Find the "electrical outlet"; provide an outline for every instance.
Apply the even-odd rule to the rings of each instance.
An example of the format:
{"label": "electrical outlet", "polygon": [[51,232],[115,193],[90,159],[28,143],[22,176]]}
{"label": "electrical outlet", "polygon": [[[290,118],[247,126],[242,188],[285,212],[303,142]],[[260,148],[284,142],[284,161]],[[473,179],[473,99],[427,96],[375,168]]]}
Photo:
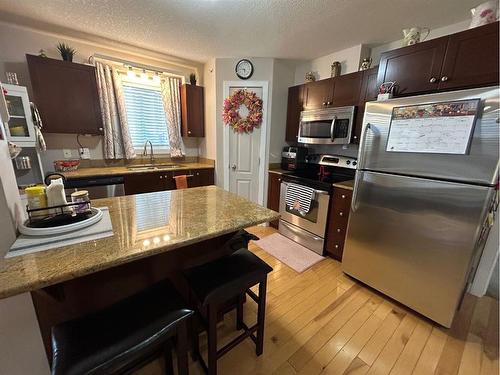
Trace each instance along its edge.
{"label": "electrical outlet", "polygon": [[72,157],[72,151],[69,149],[63,149],[63,154],[65,159],[66,158],[68,159]]}
{"label": "electrical outlet", "polygon": [[79,150],[80,158],[83,159],[90,159],[90,152],[89,148],[80,148]]}

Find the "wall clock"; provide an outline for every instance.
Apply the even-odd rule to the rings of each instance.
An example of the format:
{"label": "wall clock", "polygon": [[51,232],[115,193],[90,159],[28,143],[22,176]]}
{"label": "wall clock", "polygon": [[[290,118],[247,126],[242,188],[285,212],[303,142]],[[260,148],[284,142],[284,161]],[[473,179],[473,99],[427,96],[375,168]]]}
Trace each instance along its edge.
{"label": "wall clock", "polygon": [[243,80],[249,79],[252,75],[254,70],[253,65],[248,59],[241,59],[236,65],[235,69],[236,75],[241,79],[245,79]]}

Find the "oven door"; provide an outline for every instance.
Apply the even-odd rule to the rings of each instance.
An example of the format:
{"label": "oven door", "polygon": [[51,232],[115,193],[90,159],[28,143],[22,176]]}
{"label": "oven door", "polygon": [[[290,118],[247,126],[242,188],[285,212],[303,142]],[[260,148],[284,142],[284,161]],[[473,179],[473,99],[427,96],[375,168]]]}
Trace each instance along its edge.
{"label": "oven door", "polygon": [[286,192],[288,184],[287,182],[282,182],[280,189],[280,208],[279,210],[282,220],[322,238],[325,237],[328,209],[330,197],[328,191],[316,190],[315,193],[315,198],[308,213],[304,215],[286,205]]}
{"label": "oven door", "polygon": [[339,107],[335,108],[316,110],[302,111],[300,119],[298,138],[298,142],[308,144],[349,144],[350,142],[354,119],[355,107]]}

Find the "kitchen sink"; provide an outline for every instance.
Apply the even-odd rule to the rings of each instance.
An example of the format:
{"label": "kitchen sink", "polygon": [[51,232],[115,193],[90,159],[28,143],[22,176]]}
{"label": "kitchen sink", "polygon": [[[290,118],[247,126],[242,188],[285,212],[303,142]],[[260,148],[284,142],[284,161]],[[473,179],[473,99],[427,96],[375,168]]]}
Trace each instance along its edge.
{"label": "kitchen sink", "polygon": [[179,167],[179,165],[171,164],[147,164],[143,165],[136,165],[127,167],[128,170],[136,171],[157,170],[171,169]]}

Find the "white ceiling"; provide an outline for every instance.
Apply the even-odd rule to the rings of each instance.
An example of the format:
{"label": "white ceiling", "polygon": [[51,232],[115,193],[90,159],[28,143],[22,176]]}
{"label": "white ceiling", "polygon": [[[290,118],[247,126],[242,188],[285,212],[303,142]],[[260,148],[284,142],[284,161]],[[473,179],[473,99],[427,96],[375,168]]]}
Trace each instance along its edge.
{"label": "white ceiling", "polygon": [[15,15],[45,23],[52,24],[197,61],[205,61],[210,57],[238,57],[242,56],[311,59],[358,44],[378,44],[400,39],[402,28],[415,25],[433,28],[459,22],[469,17],[469,9],[482,0],[272,0],[41,0],[0,0],[0,11],[2,20]]}

